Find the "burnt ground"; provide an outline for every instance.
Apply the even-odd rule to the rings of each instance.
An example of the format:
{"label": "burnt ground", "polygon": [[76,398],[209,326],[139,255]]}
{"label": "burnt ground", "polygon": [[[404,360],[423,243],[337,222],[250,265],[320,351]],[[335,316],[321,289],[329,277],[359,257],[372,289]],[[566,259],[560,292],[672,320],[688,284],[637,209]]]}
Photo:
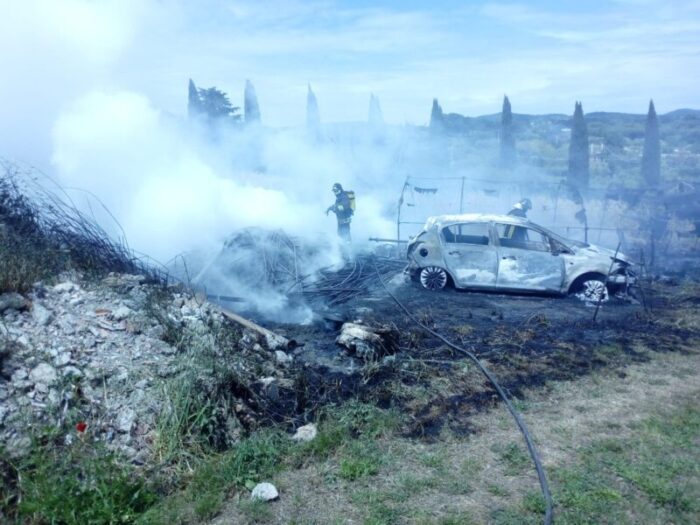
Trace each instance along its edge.
{"label": "burnt ground", "polygon": [[[535,387],[546,389],[551,382],[572,380],[602,368],[614,369],[623,378],[627,364],[649,361],[655,352],[684,351],[698,344],[700,333],[693,317],[688,321],[685,316],[696,308],[700,295],[700,286],[692,282],[673,284],[656,282],[645,287],[646,307],[613,298],[601,307],[596,322],[592,320],[594,309],[575,298],[494,294],[449,290],[432,292],[396,277],[389,288],[416,318],[451,341],[474,353],[494,374],[512,398],[522,398],[524,389]],[[395,407],[408,416],[405,434],[431,440],[446,428],[459,433],[472,432],[471,416],[498,403],[496,391],[468,359],[416,325],[377,282],[369,292],[332,308],[319,308],[319,321],[311,325],[273,325],[274,330],[304,344],[294,351],[295,359],[304,369],[301,384],[295,385],[296,396],[294,406],[278,407],[297,421],[313,419],[315,410],[320,405],[354,395],[386,407]],[[369,325],[395,327],[399,334],[399,349],[395,355],[373,363],[365,363],[349,355],[334,342],[342,321],[360,320]]]}

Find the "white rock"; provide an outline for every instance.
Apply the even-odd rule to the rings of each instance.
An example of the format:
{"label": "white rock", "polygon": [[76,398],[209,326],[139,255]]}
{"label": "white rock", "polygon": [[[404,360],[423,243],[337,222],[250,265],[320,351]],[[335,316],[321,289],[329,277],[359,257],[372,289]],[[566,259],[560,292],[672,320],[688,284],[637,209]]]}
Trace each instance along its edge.
{"label": "white rock", "polygon": [[14,384],[19,382],[24,381],[28,378],[28,374],[26,370],[22,368],[19,368],[13,372],[11,376],[11,380]]}
{"label": "white rock", "polygon": [[0,313],[1,313],[8,309],[21,310],[28,306],[28,301],[21,295],[17,293],[5,293],[0,295]]}
{"label": "white rock", "polygon": [[119,414],[116,421],[116,426],[118,431],[124,433],[129,433],[131,430],[135,420],[136,416],[135,412],[131,408],[125,407]]}
{"label": "white rock", "polygon": [[290,439],[300,442],[308,442],[312,440],[316,437],[318,432],[315,424],[312,423],[299,427],[296,432]]}
{"label": "white rock", "polygon": [[58,354],[56,358],[54,360],[54,365],[57,367],[62,367],[68,365],[70,362],[72,357],[70,352],[64,352],[59,354]]}
{"label": "white rock", "polygon": [[38,366],[31,370],[29,377],[32,382],[37,383],[43,383],[48,385],[54,382],[57,378],[57,374],[55,369],[50,365],[46,363],[40,363]]}
{"label": "white rock", "polygon": [[111,315],[113,320],[117,321],[121,321],[125,319],[131,315],[132,310],[126,306],[121,306],[114,310]]}
{"label": "white rock", "polygon": [[54,405],[57,405],[60,400],[60,396],[58,391],[53,388],[49,389],[49,390],[47,398],[48,402]]}
{"label": "white rock", "polygon": [[255,500],[270,501],[277,499],[279,496],[278,490],[276,488],[273,484],[267,482],[263,482],[256,485],[253,490],[251,494],[251,499]]}
{"label": "white rock", "polygon": [[284,365],[290,364],[293,360],[292,356],[291,356],[284,352],[280,350],[276,350],[275,353],[275,360],[277,364]]}
{"label": "white rock", "polygon": [[83,374],[80,369],[74,366],[67,366],[63,369],[63,373],[64,377],[71,377],[80,378],[84,375]]}
{"label": "white rock", "polygon": [[79,289],[78,285],[69,281],[57,284],[53,288],[54,292],[60,293],[64,293],[71,292],[75,290]]}
{"label": "white rock", "polygon": [[264,377],[259,380],[265,387],[268,387],[277,380],[275,379],[277,378],[268,376],[269,377]]}

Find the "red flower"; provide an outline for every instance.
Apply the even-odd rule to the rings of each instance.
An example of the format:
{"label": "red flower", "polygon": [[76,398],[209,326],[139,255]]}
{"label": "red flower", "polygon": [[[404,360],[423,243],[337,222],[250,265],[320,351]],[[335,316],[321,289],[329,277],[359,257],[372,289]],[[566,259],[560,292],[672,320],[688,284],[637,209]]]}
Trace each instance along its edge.
{"label": "red flower", "polygon": [[87,427],[87,423],[82,421],[81,421],[77,423],[75,427],[77,431],[77,432],[82,433],[86,431]]}

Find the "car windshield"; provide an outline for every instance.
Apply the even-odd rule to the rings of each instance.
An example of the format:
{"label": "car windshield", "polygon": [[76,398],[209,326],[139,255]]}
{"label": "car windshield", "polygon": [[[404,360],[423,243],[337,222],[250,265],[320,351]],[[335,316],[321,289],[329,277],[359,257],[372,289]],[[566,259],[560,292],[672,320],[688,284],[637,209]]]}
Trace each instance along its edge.
{"label": "car windshield", "polygon": [[542,232],[549,236],[558,242],[566,247],[574,246],[580,248],[584,248],[589,246],[589,244],[583,242],[570,239],[566,238],[551,231],[541,226],[537,225],[538,228],[542,230]]}

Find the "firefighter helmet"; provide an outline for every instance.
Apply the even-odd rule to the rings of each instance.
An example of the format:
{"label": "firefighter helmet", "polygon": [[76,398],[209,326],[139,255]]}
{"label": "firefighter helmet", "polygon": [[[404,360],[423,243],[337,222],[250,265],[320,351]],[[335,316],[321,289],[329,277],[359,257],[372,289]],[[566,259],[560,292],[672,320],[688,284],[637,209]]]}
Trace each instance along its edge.
{"label": "firefighter helmet", "polygon": [[532,209],[532,204],[529,198],[524,198],[514,205],[514,208],[517,208],[522,210],[526,212],[531,209]]}

